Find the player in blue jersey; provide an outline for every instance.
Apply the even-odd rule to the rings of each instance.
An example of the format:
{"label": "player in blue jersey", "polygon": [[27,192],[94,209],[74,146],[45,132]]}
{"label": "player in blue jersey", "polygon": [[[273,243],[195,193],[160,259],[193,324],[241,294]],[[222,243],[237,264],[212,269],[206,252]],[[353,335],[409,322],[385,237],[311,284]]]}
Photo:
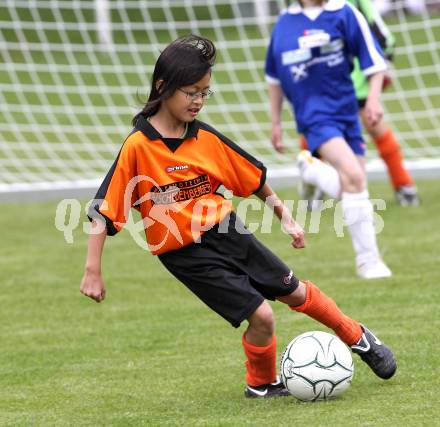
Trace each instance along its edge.
{"label": "player in blue jersey", "polygon": [[[365,107],[365,119],[372,125],[379,122],[383,115],[380,97],[386,64],[379,46],[361,13],[343,0],[303,0],[291,6],[281,14],[273,30],[270,44],[267,53],[265,70],[268,83],[272,120],[272,142],[276,150],[283,152],[281,136],[281,108],[284,95],[292,105],[296,119],[298,132],[305,135],[311,152],[315,152],[336,169],[337,175],[321,175],[324,191],[342,200],[343,214],[351,235],[356,256],[357,273],[362,278],[371,279],[391,276],[391,271],[380,258],[373,223],[373,209],[369,198],[365,168],[365,146],[358,117],[358,104],[350,75],[353,68],[353,58],[358,58],[360,67],[369,80],[370,88]],[[314,167],[320,162],[305,155],[299,167],[305,180],[319,186],[322,168]],[[341,194],[332,194],[332,188],[341,188]]]}

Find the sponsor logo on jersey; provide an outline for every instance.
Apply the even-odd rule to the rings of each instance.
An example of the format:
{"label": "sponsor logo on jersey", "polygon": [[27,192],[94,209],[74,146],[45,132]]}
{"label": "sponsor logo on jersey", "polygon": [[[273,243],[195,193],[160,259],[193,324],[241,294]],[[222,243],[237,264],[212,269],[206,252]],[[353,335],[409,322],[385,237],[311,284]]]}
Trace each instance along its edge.
{"label": "sponsor logo on jersey", "polygon": [[282,55],[282,64],[285,65],[296,64],[294,63],[303,62],[308,60],[312,57],[310,49],[295,49],[297,50],[292,50],[283,52]]}
{"label": "sponsor logo on jersey", "polygon": [[308,69],[316,65],[325,63],[329,67],[334,67],[340,65],[344,60],[344,56],[342,51],[334,53],[330,53],[323,56],[318,56],[306,62],[296,65],[290,66],[289,70],[291,73],[294,82],[297,83],[309,77]]}
{"label": "sponsor logo on jersey", "polygon": [[190,169],[188,165],[176,165],[174,166],[169,166],[165,169],[167,173],[171,173],[175,171],[178,171]]}
{"label": "sponsor logo on jersey", "polygon": [[161,186],[160,187],[156,186],[151,189],[151,199],[153,204],[158,204],[163,205],[195,199],[202,197],[203,195],[210,194],[212,190],[208,175],[203,175],[192,179],[184,181],[180,181]]}
{"label": "sponsor logo on jersey", "polygon": [[322,30],[305,30],[304,35],[298,38],[298,44],[301,49],[308,49],[318,47],[322,47],[330,42],[330,35]]}
{"label": "sponsor logo on jersey", "polygon": [[318,29],[306,29],[303,34],[305,35],[303,36],[309,36],[317,34],[321,34],[324,33],[324,30]]}
{"label": "sponsor logo on jersey", "polygon": [[336,39],[325,45],[320,48],[320,50],[321,54],[334,53],[340,51],[342,51],[344,47],[344,41],[341,39]]}

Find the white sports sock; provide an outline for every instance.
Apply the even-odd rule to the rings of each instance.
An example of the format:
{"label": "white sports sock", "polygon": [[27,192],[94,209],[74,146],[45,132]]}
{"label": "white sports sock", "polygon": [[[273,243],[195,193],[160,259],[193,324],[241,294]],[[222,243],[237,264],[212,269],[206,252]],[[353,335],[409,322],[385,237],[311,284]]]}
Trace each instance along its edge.
{"label": "white sports sock", "polygon": [[372,260],[377,260],[379,256],[373,220],[373,207],[369,199],[369,194],[367,190],[357,193],[342,193],[342,208],[345,222],[349,229],[351,235],[356,257],[356,262],[358,266]]}
{"label": "white sports sock", "polygon": [[306,164],[302,171],[301,176],[305,183],[314,185],[321,190],[331,198],[335,199],[339,199],[341,192],[341,187],[339,175],[335,168],[315,157],[313,157],[311,162],[306,162]]}

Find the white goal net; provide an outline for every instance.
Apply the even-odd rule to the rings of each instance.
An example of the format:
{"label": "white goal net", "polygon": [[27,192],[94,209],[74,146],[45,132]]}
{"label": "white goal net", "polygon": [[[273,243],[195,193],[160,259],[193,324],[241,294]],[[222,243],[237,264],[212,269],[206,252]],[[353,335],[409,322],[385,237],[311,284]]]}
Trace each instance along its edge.
{"label": "white goal net", "polygon": [[[123,140],[130,130],[130,120],[146,99],[154,63],[161,49],[173,39],[189,33],[201,34],[214,40],[218,49],[218,59],[214,70],[212,86],[216,93],[206,106],[199,119],[209,122],[244,148],[264,161],[273,175],[286,175],[295,170],[293,159],[298,147],[294,124],[288,106],[284,112],[284,140],[290,148],[287,155],[276,154],[271,147],[267,92],[263,69],[266,47],[278,12],[284,5],[284,1],[206,0],[1,0],[0,9],[0,192],[33,189],[96,187],[111,164]],[[388,120],[396,131],[407,159],[422,161],[422,168],[429,168],[440,155],[440,15],[429,8],[420,16],[407,16],[397,2],[392,3],[396,10],[387,21],[397,40],[393,89],[383,94]],[[368,153],[372,160],[378,156],[372,148]]]}

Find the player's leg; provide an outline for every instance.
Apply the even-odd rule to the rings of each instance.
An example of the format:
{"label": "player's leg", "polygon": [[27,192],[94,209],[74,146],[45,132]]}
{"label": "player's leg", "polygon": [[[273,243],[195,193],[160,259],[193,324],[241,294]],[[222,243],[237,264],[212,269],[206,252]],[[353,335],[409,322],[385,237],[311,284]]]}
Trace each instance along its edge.
{"label": "player's leg", "polygon": [[[346,125],[338,123],[324,123],[323,125],[315,127],[307,132],[307,139],[304,135],[300,140],[301,147],[306,146],[316,155],[319,155],[322,146],[326,145],[331,153],[333,146],[326,143],[334,139],[339,139],[339,145],[344,145],[343,157],[338,170],[331,165],[327,163],[309,160],[306,156],[300,154],[298,158],[304,157],[306,161],[299,161],[299,166],[307,169],[306,174],[311,175],[319,186],[328,188],[325,192],[334,198],[340,198],[343,191],[357,192],[362,191],[362,186],[364,185],[362,175],[363,171],[355,170],[350,167],[345,168],[343,164],[352,162],[353,157],[349,151],[345,142],[346,134]],[[368,81],[361,70],[357,59],[354,60],[354,70],[351,75],[355,91],[357,97],[367,95],[369,90]],[[353,191],[349,189],[355,180],[354,186],[360,187]],[[337,143],[335,148],[340,149]],[[360,138],[360,127],[358,131]],[[308,166],[310,163],[314,167]]]}
{"label": "player's leg", "polygon": [[380,258],[376,238],[374,225],[373,208],[369,198],[366,173],[358,157],[363,157],[363,148],[361,144],[350,146],[343,138],[335,137],[320,146],[318,151],[322,158],[329,162],[339,173],[342,190],[341,200],[344,219],[350,231],[356,256],[356,264],[358,275],[362,278],[371,279],[387,277],[391,276],[391,272]]}
{"label": "player's leg", "polygon": [[365,174],[358,162],[356,155],[347,143],[343,137],[333,137],[321,145],[317,150],[322,159],[330,163],[334,168],[338,172],[341,184],[341,192],[356,193],[366,190],[367,182]]}
{"label": "player's leg", "polygon": [[[356,321],[345,315],[337,306],[333,300],[320,291],[318,287],[307,281],[299,281],[292,270],[286,265],[253,235],[242,236],[242,249],[246,248],[248,256],[245,262],[240,263],[240,268],[249,276],[250,282],[256,290],[267,299],[276,299],[290,306],[292,310],[302,312],[332,329],[347,345],[351,346],[353,351],[360,354],[362,358],[380,378],[388,378],[393,375],[396,367],[393,355],[388,348],[374,341],[373,335]],[[266,344],[266,347],[259,346],[254,350],[260,354],[266,353],[266,358],[275,358],[273,349],[270,354],[270,337],[273,330],[273,315],[269,305],[264,302],[248,319],[258,331],[254,336],[257,344]],[[252,359],[254,355],[245,350],[246,354]],[[245,349],[248,344],[243,342]]]}
{"label": "player's leg", "polygon": [[[369,84],[368,80],[360,69],[358,61],[356,59],[354,70],[351,75],[359,105],[360,115],[363,124],[373,141],[381,157],[385,163],[393,186],[396,193],[396,198],[401,205],[417,205],[419,201],[417,194],[417,190],[411,177],[404,166],[399,145],[392,130],[387,126],[383,120],[373,126],[366,120],[365,111],[365,105],[369,92]],[[390,84],[389,78],[387,83]]]}
{"label": "player's leg", "polygon": [[265,301],[249,316],[248,320],[249,324],[247,329],[244,334],[246,341],[251,344],[257,346],[266,346],[272,344],[275,327],[275,323],[272,309],[268,303]]}
{"label": "player's leg", "polygon": [[[232,211],[227,236],[218,235],[216,239],[216,245],[221,244],[222,252],[228,253],[228,258],[241,278],[246,277],[247,282],[253,289],[249,293],[255,292],[265,298],[273,300],[275,295],[291,293],[297,287],[298,282],[289,267],[285,264],[253,235],[245,230],[245,226],[239,217]],[[250,398],[285,396],[289,394],[276,374],[276,348],[275,323],[272,308],[265,300],[247,318],[248,326],[242,338],[242,343],[246,357],[246,383],[245,396]]]}
{"label": "player's leg", "polygon": [[299,191],[300,195],[303,200],[308,200],[308,205],[311,210],[315,210],[319,207],[320,203],[312,203],[322,199],[324,194],[333,199],[339,199],[341,188],[339,176],[336,170],[330,165],[322,161],[318,158],[314,156],[307,150],[302,150],[297,157],[297,163],[300,174],[300,180]]}
{"label": "player's leg", "polygon": [[396,194],[397,201],[403,206],[410,205],[419,205],[419,200],[417,190],[413,179],[404,165],[399,143],[398,142],[391,128],[382,120],[375,125],[369,124],[365,116],[365,109],[361,107],[360,114],[364,127],[374,142],[377,149],[387,168],[389,176]]}
{"label": "player's leg", "polygon": [[326,295],[315,285],[308,281],[300,281],[297,289],[288,295],[277,297],[276,299],[288,305],[291,309],[305,314],[332,329],[341,340],[353,349],[351,350],[358,354],[380,378],[387,379],[393,376],[397,367],[394,356],[390,349],[377,339],[366,327],[359,324],[356,320],[352,319],[343,313],[332,299]]}
{"label": "player's leg", "polygon": [[[170,272],[202,301],[237,329],[245,319],[250,324],[241,339],[246,357],[246,385],[245,396],[250,397],[261,397],[284,396],[289,394],[276,375],[276,338],[274,332],[274,321],[272,309],[258,289],[254,286],[252,278],[247,274],[248,270],[254,271],[256,276],[266,278],[264,266],[270,263],[274,264],[278,279],[280,283],[278,289],[290,293],[297,284],[283,284],[283,276],[289,275],[290,269],[282,263],[273,254],[261,255],[261,245],[252,234],[240,234],[245,228],[233,212],[223,220],[228,224],[223,223],[202,234],[201,243],[194,243],[178,250],[159,255],[159,259]],[[269,273],[274,273],[274,269],[269,269]],[[242,255],[248,254],[249,259]],[[223,232],[217,232],[221,228]]]}
{"label": "player's leg", "polygon": [[307,200],[307,209],[310,211],[320,210],[319,209],[322,205],[324,197],[324,193],[319,186],[311,183],[306,182],[303,176],[303,172],[306,168],[302,166],[303,162],[306,161],[306,156],[308,157],[312,155],[308,150],[308,145],[305,137],[302,133],[299,137],[299,145],[301,150],[297,158],[297,163],[300,174],[299,173],[298,190],[300,200]]}
{"label": "player's leg", "polygon": [[[329,126],[325,124],[321,126],[317,126],[307,131],[306,135],[301,136],[300,144],[307,145],[308,150],[302,150],[297,157],[297,163],[300,174],[300,195],[304,198],[310,201],[318,198],[319,192],[323,193],[330,197],[335,199],[340,197],[341,187],[340,179],[337,171],[330,165],[311,155],[316,152],[321,144],[333,137],[343,135],[335,126]],[[308,207],[312,206],[311,202]]]}
{"label": "player's leg", "polygon": [[301,150],[306,150],[308,151],[309,149],[307,141],[304,135],[302,134],[300,134],[299,139],[299,145]]}
{"label": "player's leg", "polygon": [[280,380],[276,373],[276,337],[274,333],[275,323],[272,308],[265,300],[248,318],[248,327],[242,337],[242,343],[246,358],[246,383],[245,396],[250,398],[269,397],[287,396],[289,394]]}
{"label": "player's leg", "polygon": [[[241,282],[234,287],[234,294],[218,295],[215,301],[226,301],[227,306],[241,299],[244,310],[236,309],[234,325],[238,325],[245,318],[248,322],[248,326],[242,337],[242,343],[246,357],[246,383],[245,396],[250,397],[262,397],[285,396],[289,394],[276,374],[276,342],[274,317],[271,307],[263,298],[274,300],[276,295],[290,294],[298,285],[298,281],[288,266],[284,263],[252,234],[248,232],[240,218],[232,211],[227,230],[222,226],[222,230],[228,233],[208,233],[211,249],[219,254],[213,263],[221,262],[231,266],[231,272],[236,278],[228,278],[227,282],[231,283],[236,280]],[[261,298],[261,302],[250,313],[247,309],[249,300],[254,299],[254,294]],[[215,286],[226,287],[229,283],[221,283]],[[202,238],[206,240],[206,232]]]}

